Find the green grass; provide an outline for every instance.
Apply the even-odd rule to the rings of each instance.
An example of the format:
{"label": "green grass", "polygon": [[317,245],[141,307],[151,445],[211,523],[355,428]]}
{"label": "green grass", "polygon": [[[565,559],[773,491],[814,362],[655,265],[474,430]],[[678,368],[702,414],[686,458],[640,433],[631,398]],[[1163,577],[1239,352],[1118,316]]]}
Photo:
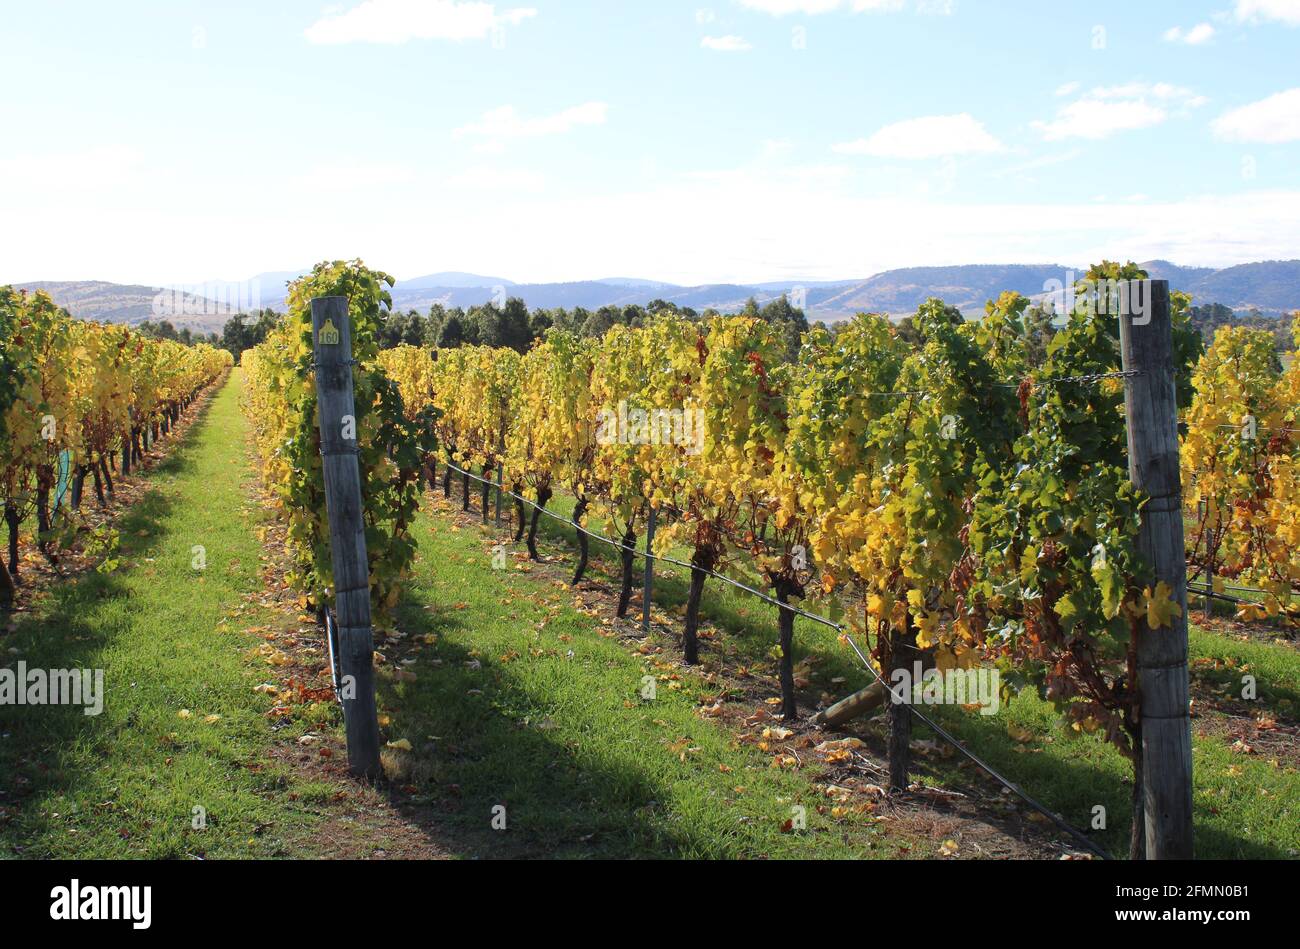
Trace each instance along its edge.
{"label": "green grass", "polygon": [[[271,856],[283,851],[281,833],[307,830],[316,819],[287,798],[290,776],[264,760],[269,737],[265,698],[254,693],[259,674],[245,654],[256,639],[239,631],[257,620],[256,609],[245,612],[246,622],[221,623],[248,595],[260,591],[259,544],[253,529],[260,514],[248,501],[244,444],[245,422],[238,408],[238,380],[228,382],[181,444],[149,474],[143,499],[120,516],[121,566],[111,574],[92,573],[54,585],[32,613],[17,616],[14,630],[0,638],[6,665],[24,659],[29,667],[105,669],[105,711],[95,718],[71,707],[0,707],[0,856],[74,858]],[[192,569],[193,546],[206,548],[206,571]],[[195,807],[206,811],[207,829],[192,829]],[[177,717],[182,708],[193,712],[189,720]]]}
{"label": "green grass", "polygon": [[[574,605],[574,593],[519,571],[511,558],[505,570],[493,570],[490,547],[477,529],[452,530],[449,519],[424,515],[416,528],[420,552],[413,585],[396,624],[406,637],[437,635],[437,644],[411,653],[415,682],[388,682],[381,690],[381,706],[393,717],[389,737],[410,740],[415,753],[396,755],[396,767],[424,788],[456,788],[449,820],[487,853],[565,857],[848,857],[897,856],[899,843],[918,848],[917,841],[890,840],[869,816],[835,819],[816,810],[827,803],[805,776],[772,767],[772,758],[696,712],[703,696],[718,696],[718,688],[696,674],[658,682],[654,701],[642,699],[643,677],[677,675],[670,655],[661,666],[621,644]],[[782,833],[795,805],[807,808],[807,832]],[[502,836],[489,829],[493,806],[505,806],[509,831]]]}
{"label": "green grass", "polygon": [[[1081,829],[1091,830],[1097,805],[1106,809],[1106,830],[1092,833],[1097,842],[1116,856],[1126,856],[1131,823],[1131,763],[1098,737],[1066,733],[1056,710],[1033,694],[1023,693],[992,717],[941,707],[924,710],[973,750],[1030,794]],[[1300,774],[1283,760],[1275,767],[1268,755],[1236,754],[1219,735],[1197,736],[1203,721],[1193,719],[1197,854],[1203,858],[1289,858],[1300,852]],[[1239,692],[1243,673],[1256,675],[1259,691],[1257,710],[1295,723],[1300,705],[1300,651],[1282,642],[1240,641],[1229,636],[1194,628],[1189,633],[1193,676],[1218,689]],[[723,583],[707,583],[701,610],[721,635],[706,645],[704,659],[721,656],[774,677],[775,608]],[[831,629],[802,619],[796,625],[795,662],[810,661],[813,690],[841,697],[869,683],[868,675]],[[916,774],[929,783],[948,787],[970,785],[972,768],[956,769],[961,757],[922,756],[916,760]],[[682,568],[656,567],[655,608],[668,614],[686,602],[688,577]],[[571,527],[543,517],[539,533],[543,553],[560,554],[576,549]],[[619,566],[615,550],[593,540],[591,550],[594,573],[616,589]],[[573,499],[559,495],[549,508],[568,516]],[[915,738],[937,737],[918,722]],[[881,733],[881,720],[858,728]],[[672,556],[689,561],[689,551],[677,550]],[[1194,663],[1197,659],[1219,660],[1218,664]],[[604,529],[593,519],[592,530]]]}

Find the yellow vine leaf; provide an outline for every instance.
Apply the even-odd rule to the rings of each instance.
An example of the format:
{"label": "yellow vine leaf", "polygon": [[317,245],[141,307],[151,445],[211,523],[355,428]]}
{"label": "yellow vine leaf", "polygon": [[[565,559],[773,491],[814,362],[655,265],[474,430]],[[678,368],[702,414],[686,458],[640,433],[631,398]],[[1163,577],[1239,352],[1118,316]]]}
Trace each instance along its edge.
{"label": "yellow vine leaf", "polygon": [[1172,600],[1172,589],[1166,582],[1162,581],[1157,584],[1154,593],[1149,586],[1144,591],[1144,596],[1146,616],[1149,627],[1153,630],[1160,629],[1172,626],[1174,619],[1183,616],[1182,607]]}

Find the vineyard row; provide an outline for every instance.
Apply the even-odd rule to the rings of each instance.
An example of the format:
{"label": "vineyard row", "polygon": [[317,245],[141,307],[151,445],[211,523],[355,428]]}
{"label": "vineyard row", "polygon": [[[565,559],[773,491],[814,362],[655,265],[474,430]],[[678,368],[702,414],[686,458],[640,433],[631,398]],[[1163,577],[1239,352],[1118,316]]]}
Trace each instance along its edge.
{"label": "vineyard row", "polygon": [[230,353],[202,344],[190,348],[174,341],[150,338],[123,325],[76,320],[41,291],[32,296],[7,287],[0,288],[0,476],[8,534],[8,569],[0,569],[0,602],[11,602],[19,569],[18,537],[21,523],[35,514],[39,549],[52,558],[53,537],[60,525],[59,512],[68,515],[80,508],[85,482],[91,478],[100,504],[113,490],[113,471],[124,474],[141,461],[148,446],[176,422],[181,411],[199,391],[216,380],[233,365]]}
{"label": "vineyard row", "polygon": [[[1085,294],[1045,345],[1033,334],[1030,301],[1011,292],[990,303],[977,323],[932,299],[911,318],[911,341],[887,318],[863,314],[833,331],[814,326],[791,361],[785,339],[761,318],[719,317],[699,322],[666,312],[591,340],[554,330],[527,353],[480,347],[379,350],[375,338],[391,279],[354,262],[322,265],[291,289],[290,315],[261,346],[244,354],[249,413],[259,431],[268,482],[279,492],[300,586],[317,603],[328,599],[329,561],[311,373],[313,342],[308,311],[313,297],[347,297],[356,365],[356,429],[375,605],[381,615],[395,603],[415,549],[409,531],[423,483],[440,459],[479,471],[543,508],[561,489],[575,498],[575,523],[598,517],[624,548],[619,613],[626,613],[632,595],[634,549],[653,512],[674,512],[655,534],[655,551],[688,548],[692,573],[682,641],[684,661],[697,664],[700,597],[706,578],[741,560],[759,575],[778,603],[820,602],[830,618],[865,638],[881,672],[908,666],[919,653],[939,668],[997,667],[1007,691],[1031,687],[1059,707],[1070,729],[1100,733],[1136,760],[1141,734],[1137,672],[1140,634],[1185,622],[1185,591],[1160,581],[1138,542],[1148,500],[1129,475],[1125,392],[1134,381],[1122,366],[1120,321]],[[1300,427],[1300,365],[1282,370],[1265,333],[1225,327],[1206,352],[1186,319],[1189,297],[1174,293],[1163,331],[1172,334],[1172,379],[1185,424],[1181,445],[1188,560],[1208,583],[1258,586],[1267,597],[1243,608],[1243,618],[1300,619],[1300,444],[1288,432]],[[793,675],[793,610],[782,610],[778,645],[784,714],[797,715]],[[1138,268],[1104,263],[1087,280],[1141,280]],[[579,531],[578,582],[586,570],[586,537]],[[1254,437],[1224,432],[1247,423]],[[536,511],[527,546],[535,557]]]}

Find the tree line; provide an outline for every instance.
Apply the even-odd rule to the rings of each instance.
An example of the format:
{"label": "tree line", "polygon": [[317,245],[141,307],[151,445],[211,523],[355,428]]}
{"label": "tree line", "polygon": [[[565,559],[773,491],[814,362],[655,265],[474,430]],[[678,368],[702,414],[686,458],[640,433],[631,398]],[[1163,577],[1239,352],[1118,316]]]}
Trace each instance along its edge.
{"label": "tree line", "polygon": [[[651,317],[669,314],[704,323],[721,314],[715,309],[697,310],[660,299],[642,305],[537,309],[530,310],[523,299],[511,296],[501,306],[491,301],[467,309],[434,304],[425,315],[413,309],[384,313],[376,337],[381,351],[404,345],[445,349],[472,346],[507,348],[524,354],[553,327],[583,338],[602,339],[615,325],[641,329]],[[202,342],[228,350],[237,361],[243,352],[262,343],[283,316],[270,308],[231,317],[220,334],[192,334],[188,328],[178,331],[168,322],[141,324],[141,334],[191,345]],[[1217,302],[1189,308],[1190,324],[1208,346],[1223,325],[1265,330],[1272,334],[1279,357],[1291,344],[1288,321],[1253,312],[1244,316]],[[774,327],[785,342],[787,358],[793,361],[810,326],[819,326],[833,334],[848,323],[813,323],[785,295],[761,305],[751,297],[736,315],[761,319]],[[1041,365],[1057,328],[1058,315],[1040,305],[1032,305],[1024,312],[1026,354],[1031,366]],[[908,343],[920,346],[921,338],[910,315],[897,322],[899,338]],[[963,320],[957,308],[947,307],[955,322]]]}
{"label": "tree line", "polygon": [[[607,306],[592,310],[581,307],[529,310],[524,300],[513,296],[499,306],[492,301],[465,309],[434,304],[425,315],[413,310],[383,314],[376,334],[381,351],[404,345],[448,349],[466,346],[485,346],[525,353],[552,328],[562,329],[581,338],[602,338],[615,326],[641,328],[651,317],[670,313],[693,322],[705,322],[720,314],[711,308],[702,312],[657,298],[645,305]],[[739,314],[764,320],[778,332],[791,359],[797,354],[800,342],[810,325],[803,311],[783,296],[762,305],[751,297]],[[283,317],[267,308],[252,314],[240,314],[228,320],[216,344],[238,359],[243,352],[262,343]]]}

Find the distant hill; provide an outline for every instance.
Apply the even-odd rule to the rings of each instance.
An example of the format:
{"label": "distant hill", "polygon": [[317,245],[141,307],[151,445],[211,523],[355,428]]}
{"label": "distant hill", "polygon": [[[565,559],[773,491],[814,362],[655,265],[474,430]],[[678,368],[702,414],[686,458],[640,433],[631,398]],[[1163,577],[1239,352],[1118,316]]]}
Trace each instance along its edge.
{"label": "distant hill", "polygon": [[[399,282],[393,294],[395,307],[423,310],[434,303],[465,308],[492,300],[495,286],[505,286],[509,295],[523,298],[531,308],[624,306],[645,303],[657,298],[699,310],[711,308],[726,312],[741,308],[751,296],[762,304],[782,295],[804,294],[809,319],[832,321],[845,319],[858,312],[880,312],[895,315],[911,313],[929,297],[938,297],[969,314],[983,313],[985,303],[1009,289],[1031,297],[1042,297],[1047,287],[1065,280],[1069,273],[1081,274],[1083,269],[1057,264],[1019,264],[908,268],[884,272],[865,280],[765,282],[751,285],[719,284],[688,287],[631,278],[617,278],[556,284],[511,284],[502,281],[476,286],[418,286]],[[1258,309],[1271,315],[1300,309],[1300,260],[1248,264],[1222,270],[1181,266],[1165,261],[1152,261],[1143,265],[1155,279],[1168,279],[1174,288],[1192,293],[1197,303],[1222,303],[1236,310]]]}
{"label": "distant hill", "polygon": [[434,288],[476,288],[501,286],[510,287],[515,286],[512,282],[501,278],[484,276],[460,272],[443,272],[401,281],[399,285],[408,290]]}
{"label": "distant hill", "polygon": [[1266,313],[1290,312],[1300,308],[1300,260],[1250,263],[1207,273],[1198,280],[1177,287],[1193,294],[1198,303],[1220,302],[1239,310],[1257,309]]}
{"label": "distant hill", "polygon": [[1216,272],[1214,268],[1183,267],[1164,260],[1154,260],[1141,263],[1140,266],[1147,271],[1151,278],[1168,280],[1173,288],[1185,290],[1189,286],[1197,283]]}
{"label": "distant hill", "polygon": [[1063,282],[1069,268],[1059,265],[977,265],[909,268],[885,272],[853,286],[830,286],[811,289],[808,295],[811,310],[848,314],[859,312],[912,313],[929,297],[937,297],[965,312],[983,312],[986,301],[997,298],[1003,291],[1015,291],[1027,296],[1037,296],[1044,293],[1049,281]]}
{"label": "distant hill", "polygon": [[604,278],[594,282],[612,286],[633,287],[648,290],[654,290],[671,285],[658,281],[648,280],[637,278]]}
{"label": "distant hill", "polygon": [[[711,308],[727,313],[742,308],[750,297],[763,304],[785,293],[793,297],[803,296],[809,319],[830,322],[845,319],[858,312],[910,314],[929,297],[939,297],[968,314],[982,314],[985,302],[1010,289],[1031,297],[1042,297],[1047,287],[1083,270],[1058,264],[1015,264],[908,268],[884,272],[864,280],[763,282],[755,284],[713,284],[687,287],[637,278],[619,278],[544,284],[517,284],[501,278],[457,272],[438,272],[398,283],[392,294],[397,309],[424,311],[434,304],[465,308],[490,302],[501,292],[523,299],[531,309],[642,305],[658,298],[700,311]],[[1156,279],[1168,279],[1174,288],[1191,293],[1198,304],[1220,303],[1240,312],[1256,309],[1268,316],[1300,309],[1300,260],[1259,262],[1221,269],[1182,266],[1158,259],[1141,265]],[[153,316],[154,288],[89,281],[30,283],[23,287],[44,289],[76,315],[92,319],[137,323]],[[267,272],[230,288],[256,286],[261,306],[283,310],[286,283],[302,271]],[[227,318],[214,304],[210,313],[197,313],[171,318],[173,323],[203,332],[219,331]],[[235,292],[224,296],[214,283],[216,299],[237,299]]]}
{"label": "distant hill", "polygon": [[285,297],[288,284],[311,272],[310,267],[298,270],[265,272],[254,276],[244,283],[250,286],[257,287],[262,298],[282,301]]}
{"label": "distant hill", "polygon": [[[189,327],[192,331],[202,333],[220,332],[229,316],[222,307],[205,298],[183,297],[183,312],[177,315],[170,312],[156,313],[155,302],[159,300],[160,288],[137,285],[122,285],[100,281],[67,282],[59,281],[37,281],[17,286],[32,293],[43,289],[60,306],[81,319],[103,322],[137,325],[147,320],[167,319],[178,329]],[[161,307],[166,308],[171,300],[164,297]]]}

